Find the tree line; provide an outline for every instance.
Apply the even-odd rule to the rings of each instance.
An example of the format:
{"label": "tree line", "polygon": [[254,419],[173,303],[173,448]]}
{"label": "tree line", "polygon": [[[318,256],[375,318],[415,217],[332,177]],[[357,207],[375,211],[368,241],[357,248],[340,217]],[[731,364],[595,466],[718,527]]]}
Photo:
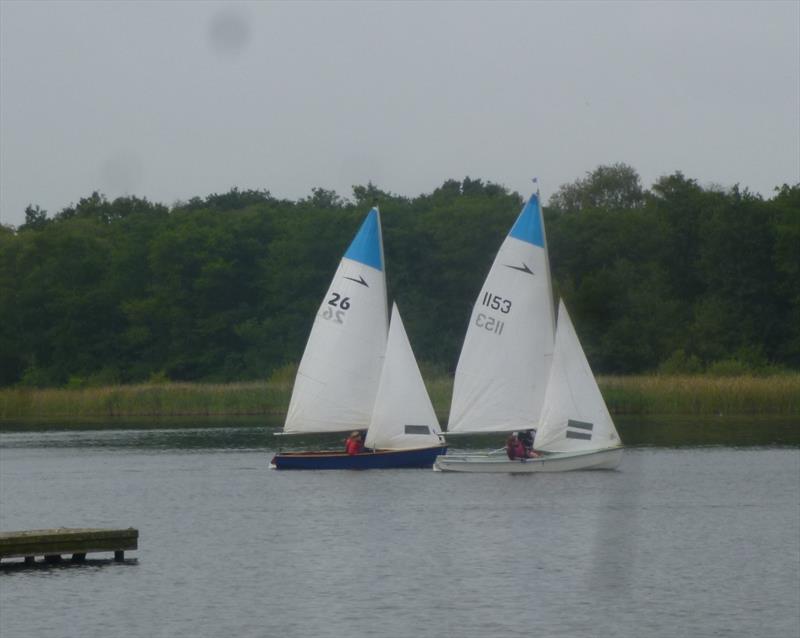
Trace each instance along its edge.
{"label": "tree line", "polygon": [[[498,248],[523,204],[523,196],[498,184],[467,178],[447,181],[430,193],[405,198],[369,185],[354,187],[350,199],[319,187],[298,201],[274,198],[268,190],[231,190],[167,207],[135,196],[109,200],[97,191],[51,216],[37,206],[28,206],[20,228],[0,227],[0,385],[52,386],[170,380],[228,381],[265,378],[281,367],[299,361],[314,315],[338,262],[371,205],[381,207],[389,296],[397,300],[418,359],[437,371],[453,371],[473,303]],[[565,299],[593,369],[603,373],[678,372],[758,372],[800,368],[800,184],[781,186],[767,200],[745,189],[704,187],[679,172],[661,178],[646,190],[633,167],[618,164],[601,167],[553,193],[544,212],[555,292]]]}

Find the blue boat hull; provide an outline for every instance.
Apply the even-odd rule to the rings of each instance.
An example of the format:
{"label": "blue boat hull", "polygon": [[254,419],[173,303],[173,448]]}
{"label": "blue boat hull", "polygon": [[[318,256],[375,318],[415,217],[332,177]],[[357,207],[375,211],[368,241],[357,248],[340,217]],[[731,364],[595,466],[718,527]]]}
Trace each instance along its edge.
{"label": "blue boat hull", "polygon": [[437,456],[446,454],[447,446],[438,446],[429,448],[401,450],[384,450],[366,451],[356,455],[351,455],[338,451],[325,451],[317,452],[311,451],[277,453],[270,462],[275,469],[335,470],[348,469],[356,470],[377,469],[406,468],[431,468]]}

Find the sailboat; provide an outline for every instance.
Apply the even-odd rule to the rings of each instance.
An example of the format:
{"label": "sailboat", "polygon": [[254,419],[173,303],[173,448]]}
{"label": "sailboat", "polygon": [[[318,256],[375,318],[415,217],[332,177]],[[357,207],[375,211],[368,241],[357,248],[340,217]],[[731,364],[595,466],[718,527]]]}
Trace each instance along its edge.
{"label": "sailboat", "polygon": [[540,456],[511,460],[499,453],[450,455],[437,458],[433,469],[442,471],[527,473],[590,469],[614,469],[621,461],[622,445],[563,302],[559,303],[558,322],[554,322],[552,286],[544,227],[538,193],[527,202],[500,248],[474,306],[455,374],[451,413],[447,434],[508,433],[535,429],[534,446]]}
{"label": "sailboat", "polygon": [[431,467],[436,457],[447,453],[440,428],[396,306],[393,307],[391,323],[387,329],[387,298],[379,210],[372,208],[341,261],[319,309],[298,370],[282,434],[334,433],[366,430],[365,450],[351,456],[343,450],[280,452],[270,462],[277,469],[355,469],[417,467]]}

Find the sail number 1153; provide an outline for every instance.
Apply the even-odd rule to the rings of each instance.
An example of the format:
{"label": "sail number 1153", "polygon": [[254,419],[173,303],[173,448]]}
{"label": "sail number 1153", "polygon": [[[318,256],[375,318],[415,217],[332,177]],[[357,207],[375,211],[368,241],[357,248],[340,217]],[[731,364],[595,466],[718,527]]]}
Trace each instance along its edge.
{"label": "sail number 1153", "polygon": [[481,304],[495,310],[499,310],[502,314],[507,314],[511,311],[512,304],[511,300],[503,298],[498,295],[495,295],[488,291],[483,294]]}
{"label": "sail number 1153", "polygon": [[[476,326],[497,335],[502,335],[505,323],[502,319],[480,312],[476,315],[475,322]],[[481,298],[481,305],[504,314],[510,313],[512,305],[512,301],[486,291]]]}

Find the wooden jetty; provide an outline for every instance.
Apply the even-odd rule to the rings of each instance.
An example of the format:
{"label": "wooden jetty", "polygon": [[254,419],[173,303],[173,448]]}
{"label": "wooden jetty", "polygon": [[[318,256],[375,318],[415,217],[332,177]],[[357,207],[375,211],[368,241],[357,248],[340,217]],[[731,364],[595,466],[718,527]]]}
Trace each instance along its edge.
{"label": "wooden jetty", "polygon": [[71,555],[71,562],[83,562],[87,553],[104,552],[113,552],[115,561],[123,561],[125,550],[134,550],[138,548],[138,530],[133,528],[122,529],[70,528],[49,529],[9,532],[0,532],[0,561],[7,558],[24,558],[25,564],[35,565],[37,556],[42,556],[45,563],[54,564],[62,562],[62,555]]}

